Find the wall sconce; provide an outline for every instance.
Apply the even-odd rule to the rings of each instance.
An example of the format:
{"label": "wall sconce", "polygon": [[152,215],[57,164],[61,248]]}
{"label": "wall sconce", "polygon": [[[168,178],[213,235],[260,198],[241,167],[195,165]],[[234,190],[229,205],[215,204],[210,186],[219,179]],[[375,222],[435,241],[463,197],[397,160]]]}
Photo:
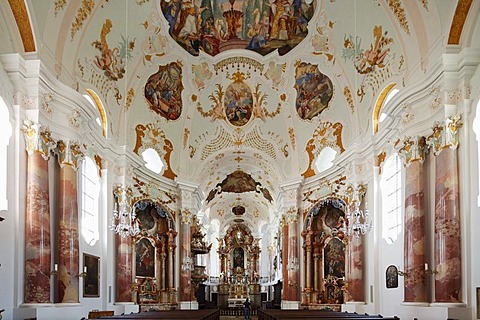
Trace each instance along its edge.
{"label": "wall sconce", "polygon": [[58,275],[58,264],[55,263],[54,266],[54,271],[53,269],[50,273],[50,275],[54,275],[54,276]]}
{"label": "wall sconce", "polygon": [[87,275],[87,267],[85,266],[84,265],[83,272],[78,275],[79,279],[81,277],[85,278]]}
{"label": "wall sconce", "polygon": [[408,273],[400,270],[398,270],[398,275],[400,276],[407,277],[408,275]]}
{"label": "wall sconce", "polygon": [[429,263],[425,263],[425,273],[430,275],[432,274],[436,274],[439,272],[436,269],[430,270],[428,264]]}

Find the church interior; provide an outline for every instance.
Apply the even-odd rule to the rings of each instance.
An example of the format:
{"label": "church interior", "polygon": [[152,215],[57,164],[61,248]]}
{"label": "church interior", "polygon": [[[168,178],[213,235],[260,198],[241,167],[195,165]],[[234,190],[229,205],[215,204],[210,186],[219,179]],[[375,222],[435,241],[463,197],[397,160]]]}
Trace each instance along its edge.
{"label": "church interior", "polygon": [[240,320],[247,297],[255,317],[265,310],[333,311],[423,320],[480,319],[480,251],[474,244],[480,242],[480,189],[480,0],[9,0],[0,4],[0,320],[61,320],[165,310],[219,310],[220,317],[238,312]]}

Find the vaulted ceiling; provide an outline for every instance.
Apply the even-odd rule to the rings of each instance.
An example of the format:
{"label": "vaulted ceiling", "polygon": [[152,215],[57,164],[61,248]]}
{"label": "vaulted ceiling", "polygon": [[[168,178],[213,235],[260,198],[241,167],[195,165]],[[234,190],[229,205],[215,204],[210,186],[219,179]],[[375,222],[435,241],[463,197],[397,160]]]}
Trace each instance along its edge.
{"label": "vaulted ceiling", "polygon": [[[233,223],[242,221],[259,233],[261,228],[268,228],[276,218],[280,206],[282,187],[300,179],[314,179],[325,173],[318,172],[315,162],[322,150],[329,146],[338,156],[360,147],[373,134],[376,106],[380,105],[391,87],[401,91],[416,84],[416,76],[424,74],[434,65],[429,59],[450,30],[456,5],[455,1],[401,0],[26,0],[34,39],[23,41],[32,45],[44,64],[64,84],[80,94],[91,92],[104,109],[106,132],[104,133],[110,144],[126,145],[126,151],[135,162],[136,170],[147,170],[142,166],[141,152],[151,147],[157,151],[166,167],[157,176],[159,180],[181,179],[199,186],[205,197],[203,210],[218,232],[223,233]],[[3,22],[0,22],[1,34],[8,34],[13,29],[22,34],[22,22],[12,29],[15,13],[7,14],[6,4],[2,4]],[[0,50],[0,54],[18,51],[20,44],[14,30]],[[85,101],[79,104],[86,107],[79,113],[88,119],[82,130],[97,130],[91,124],[98,115],[89,111]],[[10,1],[13,10],[22,1]],[[244,215],[232,208],[245,207]]]}

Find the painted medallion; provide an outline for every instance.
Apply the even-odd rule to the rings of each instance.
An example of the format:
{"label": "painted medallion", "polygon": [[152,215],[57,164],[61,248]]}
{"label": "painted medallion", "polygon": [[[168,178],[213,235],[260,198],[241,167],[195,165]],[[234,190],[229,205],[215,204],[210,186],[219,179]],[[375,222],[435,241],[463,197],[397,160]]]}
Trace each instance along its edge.
{"label": "painted medallion", "polygon": [[239,80],[230,84],[227,88],[225,93],[224,106],[226,117],[229,123],[237,127],[241,127],[248,123],[252,116],[253,104],[253,98],[251,90],[248,85],[241,80]]}

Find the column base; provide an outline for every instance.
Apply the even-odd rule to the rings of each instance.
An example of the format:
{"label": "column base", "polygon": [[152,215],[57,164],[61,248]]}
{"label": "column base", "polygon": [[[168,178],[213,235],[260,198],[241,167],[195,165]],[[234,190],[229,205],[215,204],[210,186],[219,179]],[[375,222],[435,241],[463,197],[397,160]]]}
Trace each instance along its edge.
{"label": "column base", "polygon": [[399,306],[395,307],[394,314],[402,319],[410,319],[414,318],[423,319],[471,319],[472,313],[472,307],[466,307],[466,305],[462,303],[454,303],[450,304],[444,303],[436,303],[426,304],[418,303],[414,304],[410,303],[403,303]]}
{"label": "column base", "polygon": [[182,310],[198,310],[199,308],[199,306],[197,301],[180,301],[179,305],[179,309]]}
{"label": "column base", "polygon": [[300,309],[300,305],[301,305],[300,301],[282,301],[281,304],[281,309],[284,310],[296,310]]}

